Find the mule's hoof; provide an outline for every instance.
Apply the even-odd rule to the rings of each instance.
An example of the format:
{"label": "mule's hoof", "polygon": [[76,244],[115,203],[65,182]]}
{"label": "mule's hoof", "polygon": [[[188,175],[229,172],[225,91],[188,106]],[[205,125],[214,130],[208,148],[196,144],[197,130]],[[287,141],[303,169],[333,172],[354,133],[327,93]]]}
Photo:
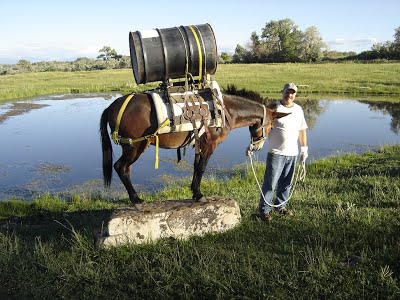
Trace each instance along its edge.
{"label": "mule's hoof", "polygon": [[197,202],[204,203],[208,202],[207,198],[204,196],[201,197],[201,198],[197,200]]}
{"label": "mule's hoof", "polygon": [[132,200],[131,201],[131,202],[133,205],[140,204],[141,204],[145,201],[138,197]]}

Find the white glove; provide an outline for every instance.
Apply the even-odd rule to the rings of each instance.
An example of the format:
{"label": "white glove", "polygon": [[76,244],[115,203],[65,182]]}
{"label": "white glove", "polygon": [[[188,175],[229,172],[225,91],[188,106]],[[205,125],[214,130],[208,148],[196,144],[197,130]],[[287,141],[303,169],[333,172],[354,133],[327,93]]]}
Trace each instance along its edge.
{"label": "white glove", "polygon": [[251,144],[247,147],[246,152],[246,156],[252,156],[253,154],[253,145]]}
{"label": "white glove", "polygon": [[308,146],[303,146],[301,147],[300,158],[300,162],[303,163],[305,162],[308,157]]}

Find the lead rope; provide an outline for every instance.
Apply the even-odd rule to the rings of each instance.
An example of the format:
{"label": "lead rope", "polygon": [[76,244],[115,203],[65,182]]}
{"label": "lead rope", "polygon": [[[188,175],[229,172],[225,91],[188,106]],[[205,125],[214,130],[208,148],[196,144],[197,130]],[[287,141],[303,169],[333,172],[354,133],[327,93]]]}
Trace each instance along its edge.
{"label": "lead rope", "polygon": [[[291,198],[295,189],[298,180],[303,181],[305,180],[306,174],[305,161],[302,162],[298,164],[297,171],[297,173],[295,169],[296,176],[294,176],[293,175],[291,184],[292,186],[291,191],[288,199],[285,201],[277,205],[270,203],[266,200],[260,184],[256,175],[255,169],[254,168],[253,161],[252,157],[253,153],[251,149],[252,148],[252,144],[250,144],[250,150],[248,151],[248,155],[249,157],[252,170],[257,184],[263,198],[266,203],[271,207],[279,208],[280,207],[287,203]],[[295,178],[294,183],[293,182],[293,178]]]}

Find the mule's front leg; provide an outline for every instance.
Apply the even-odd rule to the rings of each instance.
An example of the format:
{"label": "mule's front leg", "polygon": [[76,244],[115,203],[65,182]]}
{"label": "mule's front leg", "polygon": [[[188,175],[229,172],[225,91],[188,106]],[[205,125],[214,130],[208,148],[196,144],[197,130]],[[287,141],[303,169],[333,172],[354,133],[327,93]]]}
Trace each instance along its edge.
{"label": "mule's front leg", "polygon": [[207,157],[203,156],[199,154],[196,154],[195,159],[194,166],[194,170],[192,182],[191,187],[193,194],[192,198],[197,201],[204,201],[206,200],[200,190],[201,180],[206,168],[206,166],[208,162],[209,156]]}

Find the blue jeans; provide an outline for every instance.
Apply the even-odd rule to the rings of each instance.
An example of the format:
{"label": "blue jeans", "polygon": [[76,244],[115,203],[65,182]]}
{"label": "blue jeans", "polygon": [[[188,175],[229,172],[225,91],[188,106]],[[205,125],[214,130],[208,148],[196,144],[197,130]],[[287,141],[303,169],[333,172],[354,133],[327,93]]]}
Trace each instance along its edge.
{"label": "blue jeans", "polygon": [[[278,205],[287,200],[289,196],[291,187],[292,180],[294,173],[296,161],[296,156],[285,156],[271,153],[267,153],[266,170],[264,175],[264,179],[262,187],[262,191],[264,195],[265,199],[261,195],[258,209],[260,213],[264,214],[268,214],[270,212],[271,208],[267,203]],[[276,187],[276,198],[273,202],[274,192]],[[279,209],[285,208],[287,203],[286,203]]]}

